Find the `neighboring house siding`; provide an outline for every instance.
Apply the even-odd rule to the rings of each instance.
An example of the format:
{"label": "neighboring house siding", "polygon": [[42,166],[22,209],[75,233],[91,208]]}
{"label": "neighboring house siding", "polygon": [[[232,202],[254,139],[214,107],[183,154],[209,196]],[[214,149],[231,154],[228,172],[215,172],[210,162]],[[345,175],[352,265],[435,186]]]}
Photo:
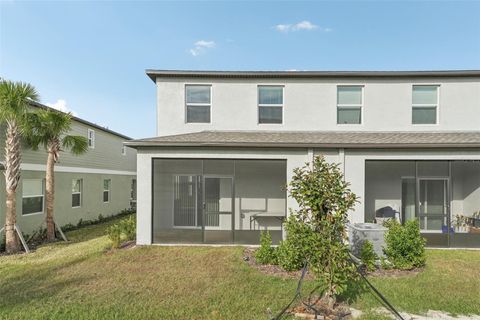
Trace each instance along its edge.
{"label": "neighboring house siding", "polygon": [[[56,173],[55,190],[55,221],[61,226],[70,223],[76,225],[80,219],[85,220],[96,220],[100,214],[104,217],[116,214],[125,209],[130,208],[130,188],[132,179],[136,176],[122,175],[117,175],[65,173]],[[22,215],[22,183],[23,179],[43,179],[44,184],[45,173],[40,171],[22,171],[22,179],[17,190],[17,222],[23,232],[31,234],[35,230],[39,228],[45,220],[46,204],[44,204],[43,214]],[[72,208],[72,179],[83,179],[82,194],[82,205],[78,208]],[[103,179],[111,179],[110,201],[107,203],[103,203]],[[5,221],[5,201],[0,201],[0,221]],[[1,196],[4,196],[5,184],[5,179],[0,179]]]}
{"label": "neighboring house siding", "polygon": [[[95,130],[95,148],[89,148],[86,154],[77,156],[73,155],[69,152],[61,152],[59,162],[55,165],[60,166],[89,168],[128,171],[134,172],[136,169],[136,150],[126,147],[126,155],[122,155],[122,146],[125,139],[121,137],[84,124],[74,120],[72,127],[71,135],[78,135],[86,138],[88,129]],[[22,151],[22,163],[37,164],[46,164],[47,155],[45,150],[42,146],[37,152],[24,147]],[[5,141],[4,136],[4,132],[2,129],[0,143],[0,147],[3,153]]]}
{"label": "neighboring house siding", "polygon": [[[157,88],[157,136],[208,130],[321,130],[346,131],[404,131],[479,130],[478,115],[480,105],[480,78],[437,78],[395,79],[388,78],[376,79],[322,79],[318,80],[302,79],[238,79],[162,78],[158,77],[156,82]],[[439,85],[438,125],[412,125],[412,85],[429,84]],[[211,123],[185,123],[185,88],[186,84],[211,84]],[[337,89],[338,85],[360,85],[364,87],[362,124],[337,124]],[[283,124],[258,124],[258,112],[257,89],[259,85],[284,85]]]}

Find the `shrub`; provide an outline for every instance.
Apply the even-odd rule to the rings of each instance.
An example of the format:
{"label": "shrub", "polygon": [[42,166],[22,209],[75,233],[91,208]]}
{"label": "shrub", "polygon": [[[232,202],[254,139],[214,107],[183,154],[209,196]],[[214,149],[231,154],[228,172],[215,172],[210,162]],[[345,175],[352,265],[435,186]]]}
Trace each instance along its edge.
{"label": "shrub", "polygon": [[126,237],[127,242],[128,241],[135,240],[136,236],[136,220],[134,216],[130,216],[130,217],[126,219],[121,221],[120,224],[123,224],[123,231]]}
{"label": "shrub", "polygon": [[263,232],[262,230],[260,240],[260,248],[255,251],[255,258],[258,263],[263,264],[276,264],[277,262],[276,251],[274,247],[272,247],[272,241],[270,233],[267,231]]}
{"label": "shrub", "polygon": [[277,260],[279,265],[286,271],[295,271],[301,269],[304,265],[307,258],[307,253],[311,247],[313,231],[310,227],[298,220],[296,216],[291,215],[287,220],[284,226],[288,238],[284,241],[280,242],[277,252]]}
{"label": "shrub", "polygon": [[403,225],[393,219],[386,222],[385,225],[388,229],[385,238],[386,247],[384,249],[384,253],[394,268],[401,269],[410,269],[424,266],[426,262],[425,251],[425,246],[426,240],[420,235],[419,221],[408,221]]}
{"label": "shrub", "polygon": [[375,266],[375,262],[378,257],[374,251],[372,242],[368,240],[365,240],[363,244],[361,249],[360,256],[362,263],[365,267],[367,271],[371,271],[369,272],[375,271],[376,267]]}
{"label": "shrub", "polygon": [[131,217],[122,220],[115,224],[114,224],[107,228],[106,232],[108,237],[111,242],[111,248],[119,248],[122,243],[126,241],[130,241],[135,239],[136,231],[136,223],[135,219],[132,215]]}
{"label": "shrub", "polygon": [[287,271],[295,271],[301,269],[304,265],[305,259],[300,255],[298,250],[295,248],[294,244],[290,241],[284,240],[286,241],[281,241],[277,249],[277,262],[279,266],[283,269]]}
{"label": "shrub", "polygon": [[391,262],[384,257],[382,256],[380,259],[380,264],[381,268],[385,270],[389,270],[393,268],[393,266]]}
{"label": "shrub", "polygon": [[114,248],[119,248],[121,244],[122,240],[122,233],[121,226],[118,224],[114,224],[107,228],[107,235],[109,239],[111,242],[111,247]]}

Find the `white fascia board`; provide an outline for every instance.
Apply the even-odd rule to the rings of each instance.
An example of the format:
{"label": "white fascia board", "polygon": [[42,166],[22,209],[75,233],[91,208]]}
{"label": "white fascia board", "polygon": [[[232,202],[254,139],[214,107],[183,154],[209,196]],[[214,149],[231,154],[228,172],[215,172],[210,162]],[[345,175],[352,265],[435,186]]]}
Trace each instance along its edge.
{"label": "white fascia board", "polygon": [[[93,168],[77,167],[55,166],[55,172],[77,173],[98,174],[124,175],[136,175],[136,171],[125,171],[119,170],[101,169]],[[39,164],[21,163],[21,170],[40,171],[46,171],[46,164]]]}

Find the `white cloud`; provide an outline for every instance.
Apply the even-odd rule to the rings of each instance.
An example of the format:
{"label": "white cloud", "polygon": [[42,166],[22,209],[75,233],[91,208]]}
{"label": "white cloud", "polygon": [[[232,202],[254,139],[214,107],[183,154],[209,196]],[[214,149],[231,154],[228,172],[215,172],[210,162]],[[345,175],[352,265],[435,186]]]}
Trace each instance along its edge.
{"label": "white cloud", "polygon": [[58,99],[55,103],[46,103],[47,106],[54,109],[61,111],[66,113],[71,112],[73,116],[77,116],[77,114],[68,108],[67,105],[66,100],[62,99]]}
{"label": "white cloud", "polygon": [[312,30],[318,28],[318,26],[308,21],[305,20],[293,25],[292,29],[295,31],[298,30]]}
{"label": "white cloud", "polygon": [[292,26],[291,24],[278,24],[280,25],[276,25],[275,28],[278,31],[283,32],[287,32],[291,30]]}
{"label": "white cloud", "polygon": [[197,56],[204,53],[209,49],[215,48],[216,44],[214,41],[199,40],[194,43],[194,48],[189,49],[189,53],[193,56]]}
{"label": "white cloud", "polygon": [[330,32],[333,30],[330,28],[323,28],[310,22],[310,21],[305,20],[294,24],[279,24],[273,27],[277,30],[277,31],[286,33],[292,31],[300,31],[304,30],[309,31],[317,29],[323,32]]}

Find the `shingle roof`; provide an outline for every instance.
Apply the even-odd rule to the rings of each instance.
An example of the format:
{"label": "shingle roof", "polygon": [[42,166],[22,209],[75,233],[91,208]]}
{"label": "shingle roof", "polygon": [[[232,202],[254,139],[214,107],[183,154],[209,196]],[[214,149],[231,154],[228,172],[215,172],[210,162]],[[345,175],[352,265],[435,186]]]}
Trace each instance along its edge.
{"label": "shingle roof", "polygon": [[220,71],[204,70],[200,71],[192,70],[163,70],[147,69],[146,73],[155,83],[156,77],[161,77],[168,78],[172,77],[203,78],[420,78],[443,77],[480,77],[480,70],[444,70],[422,71]]}
{"label": "shingle roof", "polygon": [[[123,139],[128,140],[132,140],[132,138],[125,135],[109,129],[105,127],[99,125],[75,116],[72,116],[72,119],[76,121],[84,124],[91,127],[104,131],[117,136]],[[64,112],[47,106],[35,101],[29,101],[30,105],[34,107],[51,110],[57,112]]]}
{"label": "shingle roof", "polygon": [[132,147],[165,146],[176,146],[191,147],[200,146],[204,147],[217,146],[244,147],[334,147],[357,148],[428,148],[447,147],[451,148],[464,147],[480,147],[480,131],[430,132],[348,132],[324,131],[207,131],[157,137],[129,141],[125,144]]}

